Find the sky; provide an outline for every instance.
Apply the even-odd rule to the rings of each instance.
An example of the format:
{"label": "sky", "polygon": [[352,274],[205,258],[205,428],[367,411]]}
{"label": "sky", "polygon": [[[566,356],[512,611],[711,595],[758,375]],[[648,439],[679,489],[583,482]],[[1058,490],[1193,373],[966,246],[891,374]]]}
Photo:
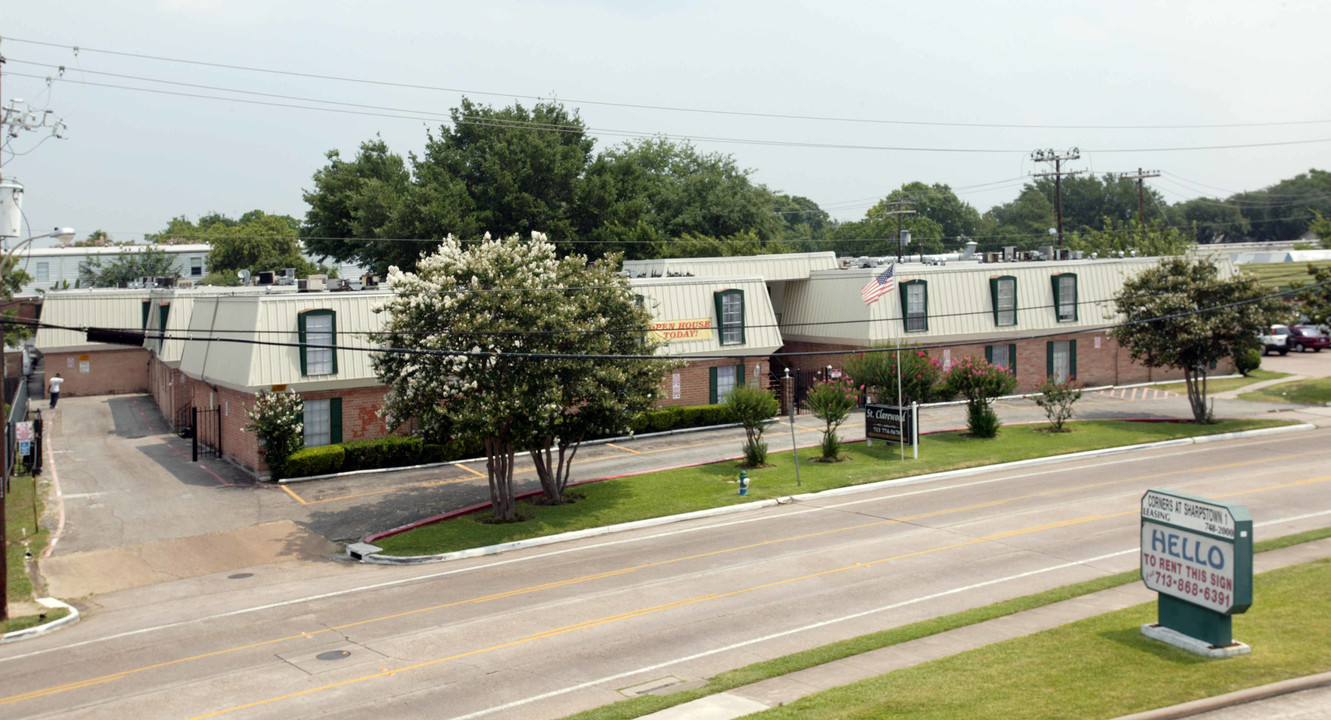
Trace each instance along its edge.
{"label": "sky", "polygon": [[418,152],[463,96],[498,107],[553,98],[578,111],[601,150],[643,135],[690,139],[701,151],[727,153],[771,190],[811,198],[838,220],[858,220],[876,201],[906,182],[945,183],[981,212],[1014,198],[1032,173],[1049,169],[1029,157],[1038,148],[1080,154],[1064,168],[1100,173],[1160,171],[1149,183],[1169,202],[1259,189],[1312,168],[1331,168],[1331,98],[1325,72],[1331,65],[1331,4],[1319,0],[1095,2],[1048,0],[901,2],[692,1],[378,2],[270,0],[159,0],[155,2],[7,2],[0,31],[0,101],[20,99],[68,125],[62,140],[45,130],[22,133],[5,145],[0,172],[25,186],[24,211],[31,235],[70,225],[80,238],[99,228],[121,242],[161,231],[172,217],[253,211],[305,216],[304,192],[331,149],[352,157],[360,143],[380,135],[396,153]]}

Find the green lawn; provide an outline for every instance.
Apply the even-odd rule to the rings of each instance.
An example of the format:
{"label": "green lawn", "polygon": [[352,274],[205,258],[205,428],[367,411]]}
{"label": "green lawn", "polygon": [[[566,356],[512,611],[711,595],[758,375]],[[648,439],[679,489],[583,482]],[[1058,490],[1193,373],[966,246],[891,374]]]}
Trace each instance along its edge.
{"label": "green lawn", "polygon": [[532,519],[507,525],[477,522],[484,514],[437,523],[377,541],[386,554],[405,556],[435,554],[753,501],[935,472],[1096,449],[1289,424],[1278,420],[1228,420],[1204,427],[1187,423],[1141,423],[1110,421],[1086,421],[1067,424],[1071,432],[1051,435],[1043,424],[1005,426],[996,440],[976,440],[959,431],[921,436],[920,459],[901,461],[899,447],[879,442],[869,449],[862,443],[846,445],[844,451],[849,460],[835,464],[813,463],[817,448],[801,450],[800,475],[803,484],[798,487],[790,451],[769,455],[772,467],[750,471],[750,496],[739,497],[735,482],[740,468],[738,462],[722,462],[598,482],[576,488],[586,499],[568,506],[548,507],[519,502],[519,511]]}
{"label": "green lawn", "polygon": [[[647,695],[621,701],[570,716],[567,720],[629,720],[704,697],[848,657],[1040,607],[1102,590],[1141,581],[1138,571],[1128,571],[960,612],[842,641],[724,672],[710,679],[703,687],[662,695]],[[1254,542],[1254,552],[1261,553],[1331,537],[1330,527]]]}
{"label": "green lawn", "polygon": [[[34,502],[38,502],[35,515],[40,516],[42,509],[40,498],[34,496],[33,478],[27,475],[16,475],[11,478],[9,492],[6,496],[7,581],[8,598],[11,603],[32,600],[33,588],[27,571],[25,553],[30,551],[35,557],[46,547],[48,531],[34,527]],[[21,629],[38,624],[38,616],[25,617],[13,617],[7,622],[0,623],[0,633]],[[46,622],[58,617],[48,612]],[[57,614],[63,616],[64,610]]]}
{"label": "green lawn", "polygon": [[765,718],[873,718],[954,719],[984,717],[1019,718],[1111,718],[1329,670],[1331,666],[1331,624],[1321,621],[1331,613],[1331,558],[1264,573],[1255,578],[1254,605],[1248,613],[1234,618],[1234,636],[1255,648],[1250,655],[1224,660],[1209,660],[1142,636],[1139,627],[1156,619],[1152,602],[923,664],[817,694],[755,716]]}
{"label": "green lawn", "polygon": [[1331,378],[1315,378],[1274,385],[1239,395],[1241,400],[1297,403],[1315,405],[1331,404]]}
{"label": "green lawn", "polygon": [[[1257,382],[1291,376],[1290,373],[1277,372],[1258,369],[1251,372],[1249,376],[1245,377],[1214,379],[1208,380],[1207,387],[1208,396],[1215,393],[1224,392],[1238,389]],[[1187,392],[1186,383],[1178,382],[1154,386],[1158,389],[1186,396]]]}

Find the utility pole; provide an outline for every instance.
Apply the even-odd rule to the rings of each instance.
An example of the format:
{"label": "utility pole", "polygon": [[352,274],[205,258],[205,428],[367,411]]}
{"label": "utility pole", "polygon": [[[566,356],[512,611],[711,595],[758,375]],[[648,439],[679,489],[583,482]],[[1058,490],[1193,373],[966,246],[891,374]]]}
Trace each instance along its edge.
{"label": "utility pole", "polygon": [[1144,218],[1144,197],[1143,180],[1147,178],[1159,177],[1160,172],[1155,170],[1151,171],[1143,171],[1140,166],[1136,174],[1123,173],[1119,175],[1119,179],[1131,179],[1136,181],[1139,204],[1139,221],[1142,243],[1144,252],[1146,237],[1146,228]]}
{"label": "utility pole", "polygon": [[1060,248],[1063,244],[1063,223],[1061,203],[1061,176],[1078,174],[1082,171],[1061,171],[1061,162],[1075,160],[1080,157],[1078,148],[1073,147],[1064,154],[1060,154],[1051,149],[1034,151],[1031,155],[1031,159],[1035,162],[1053,162],[1055,168],[1054,172],[1033,174],[1033,177],[1055,177],[1055,204],[1057,223],[1057,244]]}
{"label": "utility pole", "polygon": [[895,201],[885,202],[884,205],[892,206],[898,209],[885,212],[884,215],[895,215],[897,219],[897,263],[901,262],[902,254],[902,215],[916,214],[914,209],[902,209],[906,206],[912,206],[916,203],[910,200],[899,200]]}

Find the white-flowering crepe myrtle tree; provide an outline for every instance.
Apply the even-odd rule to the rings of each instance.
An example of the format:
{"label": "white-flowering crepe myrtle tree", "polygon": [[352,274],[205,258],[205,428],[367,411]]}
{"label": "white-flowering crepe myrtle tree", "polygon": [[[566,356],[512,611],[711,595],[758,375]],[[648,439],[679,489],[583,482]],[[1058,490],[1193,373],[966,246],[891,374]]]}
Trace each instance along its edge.
{"label": "white-flowering crepe myrtle tree", "polygon": [[1260,328],[1285,320],[1291,313],[1288,304],[1278,299],[1265,297],[1268,293],[1252,279],[1241,276],[1221,278],[1215,265],[1204,259],[1173,257],[1127,280],[1114,300],[1124,323],[1113,329],[1110,334],[1130,351],[1132,358],[1150,367],[1173,367],[1183,370],[1194,421],[1202,424],[1211,420],[1206,401],[1208,372],[1212,365],[1246,347],[1256,347]]}
{"label": "white-flowering crepe myrtle tree", "polygon": [[421,258],[414,273],[390,268],[388,279],[396,294],[376,310],[390,313],[379,342],[398,351],[374,354],[375,374],[389,387],[382,412],[392,428],[414,418],[426,438],[471,437],[484,440],[494,518],[499,521],[516,521],[512,466],[517,449],[531,450],[547,498],[562,502],[570,463],[580,441],[589,434],[625,430],[633,416],[649,407],[658,398],[662,375],[671,364],[651,357],[658,347],[647,336],[651,313],[637,305],[626,280],[615,272],[616,258],[590,265],[584,256],[557,257],[555,246],[535,232],[530,241],[515,237],[467,242],[448,236],[434,253]]}

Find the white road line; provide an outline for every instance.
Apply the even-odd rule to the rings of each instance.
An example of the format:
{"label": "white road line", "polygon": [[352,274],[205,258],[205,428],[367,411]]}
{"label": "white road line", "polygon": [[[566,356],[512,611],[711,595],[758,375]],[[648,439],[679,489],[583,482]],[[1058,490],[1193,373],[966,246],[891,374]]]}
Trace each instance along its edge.
{"label": "white road line", "polygon": [[468,720],[530,704],[648,672],[654,672],[667,667],[769,641],[783,637],[904,607],[982,588],[1009,581],[1095,562],[1140,551],[1137,547],[1126,550],[1107,554],[1079,561],[1064,563],[953,589],[821,621],[679,658],[596,679],[529,698],[455,717],[451,720]]}
{"label": "white road line", "polygon": [[[569,547],[466,567],[447,570],[308,596],[138,629],[13,656],[0,658],[0,664],[12,661],[184,626],[311,602],[431,580],[463,573],[485,570],[512,564],[544,559],[561,555],[651,540],[655,540],[708,530],[764,521],[855,504],[882,500],[882,497],[852,501],[835,505],[791,509],[778,515],[767,514],[720,523],[712,523],[667,531],[650,535],[621,538],[598,543]],[[1042,475],[1067,470],[1063,468],[1030,472],[942,487],[923,489],[891,496],[895,497],[968,487],[982,484]],[[1144,461],[1152,458],[1125,458],[1084,466],[1094,468],[1136,461]],[[1278,436],[1258,439],[1253,445],[1289,439]],[[1273,524],[1303,518],[1299,517],[1267,521],[1261,525]],[[1215,451],[1208,449],[1180,451],[1178,455]]]}

